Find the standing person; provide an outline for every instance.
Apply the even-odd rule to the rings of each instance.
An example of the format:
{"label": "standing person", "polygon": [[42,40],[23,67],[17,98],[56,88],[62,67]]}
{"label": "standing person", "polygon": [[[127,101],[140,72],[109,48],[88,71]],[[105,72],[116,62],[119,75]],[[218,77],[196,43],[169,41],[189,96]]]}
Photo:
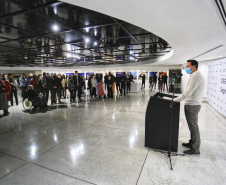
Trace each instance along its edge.
{"label": "standing person", "polygon": [[163,77],[163,90],[165,90],[165,85],[167,90],[168,92],[168,88],[167,83],[168,77],[166,73],[165,73]]}
{"label": "standing person", "polygon": [[149,89],[150,87],[152,90],[153,85],[152,87],[153,81],[153,77],[154,76],[150,75],[149,80]]}
{"label": "standing person", "polygon": [[121,92],[120,83],[120,78],[117,73],[116,76],[115,81],[116,85],[117,95],[119,95],[120,90]]}
{"label": "standing person", "polygon": [[91,81],[92,89],[91,87],[92,91],[91,96],[91,100],[95,100],[96,95],[97,93],[96,94],[97,86],[97,82],[98,84],[96,77],[95,79],[95,75],[92,75]]}
{"label": "standing person", "polygon": [[61,95],[62,85],[61,80],[62,82],[62,78],[61,74],[58,74],[57,81],[57,93],[58,103],[62,103],[61,100]]}
{"label": "standing person", "polygon": [[156,89],[157,78],[157,74],[155,72],[155,75],[153,77],[153,83],[152,88],[155,88]]}
{"label": "standing person", "polygon": [[11,90],[11,86],[9,81],[6,80],[6,76],[8,76],[4,74],[2,75],[1,86],[2,87],[1,90],[3,91],[0,99],[3,103],[2,102],[2,106],[0,110],[3,110],[4,112],[4,116],[7,116],[9,114],[8,109],[8,100],[9,102],[11,98],[10,94]]}
{"label": "standing person", "polygon": [[11,93],[10,91],[11,99],[11,106],[13,106],[13,95],[14,95],[16,103],[17,106],[18,104],[17,89],[17,81],[11,76],[13,75],[10,75],[9,80],[11,87]]}
{"label": "standing person", "polygon": [[108,82],[108,77],[107,72],[104,77],[105,90],[106,92],[106,89],[108,85],[106,84],[108,84],[107,80]]}
{"label": "standing person", "polygon": [[27,83],[26,85],[27,82],[25,78],[25,74],[23,73],[19,79],[21,91],[21,97],[24,98],[25,91],[26,89],[26,87]]}
{"label": "standing person", "polygon": [[79,73],[81,80],[81,94],[84,94],[85,86],[85,78],[80,74]]}
{"label": "standing person", "polygon": [[68,89],[70,93],[70,102],[72,102],[74,98],[74,91],[75,85],[73,80],[72,77],[69,77],[68,84]]}
{"label": "standing person", "polygon": [[42,79],[41,81],[42,77],[39,73],[38,78],[37,76],[34,78],[35,82],[35,86],[34,90],[39,94],[41,91],[42,93]]}
{"label": "standing person", "polygon": [[184,93],[180,96],[174,99],[175,102],[179,102],[183,100],[185,100],[185,105],[184,107],[185,115],[188,125],[191,134],[190,135],[191,138],[188,143],[184,143],[181,145],[190,148],[190,150],[185,150],[184,153],[187,154],[200,154],[200,146],[201,142],[198,123],[198,114],[201,108],[202,100],[203,95],[205,87],[205,83],[204,79],[202,75],[198,70],[198,62],[195,60],[188,60],[186,66],[186,73],[191,75],[186,89]]}
{"label": "standing person", "polygon": [[113,98],[113,88],[112,90],[113,82],[114,82],[112,77],[111,73],[109,73],[110,75],[108,77],[108,96],[109,98]]}
{"label": "standing person", "polygon": [[123,71],[121,78],[120,76],[121,88],[121,97],[123,95],[122,91],[124,91],[124,96],[126,96],[125,88],[126,82],[126,77],[124,76],[125,74]]}
{"label": "standing person", "polygon": [[27,85],[30,85],[30,82],[33,76],[33,75],[34,74],[30,73],[27,80]]}
{"label": "standing person", "polygon": [[130,72],[129,78],[130,77],[132,83],[133,81],[133,76]]}
{"label": "standing person", "polygon": [[[7,98],[5,90],[6,86],[5,85],[5,76],[2,75],[2,79],[0,81],[0,110],[3,110],[4,112],[3,116],[7,116],[8,114],[8,105]],[[0,119],[2,116],[3,115],[0,115]]]}
{"label": "standing person", "polygon": [[97,80],[98,84],[97,87],[98,91],[98,95],[100,99],[102,97],[103,98],[105,94],[104,92],[103,85],[103,81],[100,75],[98,74]]}
{"label": "standing person", "polygon": [[42,88],[42,93],[45,98],[46,102],[47,105],[48,103],[49,92],[50,86],[49,88],[50,84],[50,80],[49,75],[47,76],[46,72],[43,72],[43,76],[41,80]]}
{"label": "standing person", "polygon": [[144,73],[142,76],[141,74],[142,79],[142,83],[141,90],[144,88],[145,90],[145,83],[146,77]]}
{"label": "standing person", "polygon": [[127,87],[127,93],[130,93],[131,85],[131,80],[129,75],[127,75],[126,83]]}
{"label": "standing person", "polygon": [[175,81],[175,79],[172,74],[172,77],[170,79],[170,85],[169,92],[173,93],[174,91]]}
{"label": "standing person", "polygon": [[[75,76],[74,74],[73,80],[75,84],[75,87],[74,92],[75,90],[74,95],[74,100],[73,100],[75,103],[76,95],[77,95],[80,101],[82,101],[81,96],[81,90],[82,86],[81,82],[82,78],[81,80],[79,73],[78,75],[78,71],[75,71]],[[78,92],[78,94],[75,93]]]}
{"label": "standing person", "polygon": [[51,78],[51,87],[52,85],[51,90],[51,105],[53,105],[53,103],[56,103],[56,100],[57,86],[58,85],[57,80],[56,73],[54,73]]}
{"label": "standing person", "polygon": [[31,79],[29,84],[33,86],[34,89],[36,84],[35,82],[35,79],[37,79],[37,75],[35,74],[34,74]]}
{"label": "standing person", "polygon": [[92,75],[87,78],[89,78],[88,81],[88,88],[90,92],[90,97],[92,94],[92,87],[91,80],[93,75]]}
{"label": "standing person", "polygon": [[64,75],[63,74],[61,82],[62,90],[62,96],[65,100],[66,98],[66,79]]}
{"label": "standing person", "polygon": [[158,80],[158,86],[159,92],[162,92],[163,82],[163,78],[162,74],[160,74]]}

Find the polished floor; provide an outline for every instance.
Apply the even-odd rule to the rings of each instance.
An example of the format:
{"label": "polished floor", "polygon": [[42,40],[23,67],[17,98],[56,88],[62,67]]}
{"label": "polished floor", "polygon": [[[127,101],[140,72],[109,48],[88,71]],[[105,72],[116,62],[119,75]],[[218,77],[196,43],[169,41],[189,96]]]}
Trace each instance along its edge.
{"label": "polished floor", "polygon": [[[98,99],[95,101],[70,104],[65,99],[63,104],[59,104],[49,107],[47,111],[27,112],[23,111],[22,105],[10,107],[11,115],[0,119],[0,185],[14,184],[19,185],[59,185],[73,184],[84,185],[92,184],[103,185],[124,185],[181,184],[199,184],[212,185],[225,184],[226,180],[226,119],[216,111],[207,103],[203,103],[201,111],[199,115],[199,123],[201,135],[201,155],[191,156],[182,156],[172,157],[172,161],[174,170],[170,170],[169,162],[167,157],[150,149],[144,147],[145,113],[147,104],[150,96],[153,92],[147,90],[142,93],[132,93],[125,97],[118,97],[115,99]],[[181,103],[181,112],[179,136],[179,153],[182,153],[186,148],[182,147],[180,143],[189,141],[189,132],[183,110],[183,103]]]}

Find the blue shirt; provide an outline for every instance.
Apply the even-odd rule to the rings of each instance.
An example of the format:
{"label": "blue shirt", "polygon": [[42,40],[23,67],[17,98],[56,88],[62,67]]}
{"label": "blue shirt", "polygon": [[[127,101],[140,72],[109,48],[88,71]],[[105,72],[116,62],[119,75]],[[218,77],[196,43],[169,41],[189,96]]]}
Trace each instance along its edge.
{"label": "blue shirt", "polygon": [[24,79],[25,78],[21,76],[19,79],[20,83],[20,86],[26,86],[27,81]]}

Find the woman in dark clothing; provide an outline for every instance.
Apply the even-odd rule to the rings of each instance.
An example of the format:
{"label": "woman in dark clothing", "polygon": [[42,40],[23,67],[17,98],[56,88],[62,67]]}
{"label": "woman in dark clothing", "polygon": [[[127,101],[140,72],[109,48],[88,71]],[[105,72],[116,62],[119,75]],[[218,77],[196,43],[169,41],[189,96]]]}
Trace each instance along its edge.
{"label": "woman in dark clothing", "polygon": [[130,79],[129,75],[127,75],[126,84],[127,82],[127,94],[129,92],[130,94],[130,90],[131,88],[130,89],[131,85],[131,77]]}
{"label": "woman in dark clothing", "polygon": [[118,96],[120,91],[121,93],[120,84],[120,76],[119,78],[117,73],[116,76],[115,80],[116,86],[117,94]]}

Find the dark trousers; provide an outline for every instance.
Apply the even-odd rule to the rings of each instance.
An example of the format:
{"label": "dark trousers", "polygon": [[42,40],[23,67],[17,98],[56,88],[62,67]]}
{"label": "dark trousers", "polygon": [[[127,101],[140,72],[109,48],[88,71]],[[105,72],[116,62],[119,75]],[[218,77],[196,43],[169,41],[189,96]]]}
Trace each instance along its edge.
{"label": "dark trousers", "polygon": [[173,93],[174,91],[174,85],[170,85],[169,88],[169,92]]}
{"label": "dark trousers", "polygon": [[153,82],[151,81],[149,81],[149,88],[152,88],[153,86]]}
{"label": "dark trousers", "polygon": [[141,89],[143,89],[144,88],[145,90],[145,81],[142,81],[142,84]]}
{"label": "dark trousers", "polygon": [[51,104],[56,102],[56,98],[57,88],[52,88],[51,93]]}
{"label": "dark trousers", "polygon": [[10,93],[11,95],[11,106],[13,106],[13,94],[15,97],[16,105],[18,105],[18,100],[17,93],[17,89],[12,89]]}
{"label": "dark trousers", "polygon": [[107,87],[108,90],[108,84],[107,83],[103,83],[105,84],[105,92]]}
{"label": "dark trousers", "polygon": [[61,88],[59,86],[57,89],[57,94],[58,102],[62,102],[60,101],[61,97]]}
{"label": "dark trousers", "polygon": [[106,84],[107,88],[107,95],[109,98],[109,86],[110,85]]}
{"label": "dark trousers", "polygon": [[121,92],[120,88],[120,84],[116,84],[117,95],[119,92],[120,90]]}
{"label": "dark trousers", "polygon": [[21,97],[24,98],[26,87],[27,86],[21,86]]}
{"label": "dark trousers", "polygon": [[184,109],[185,113],[185,115],[188,125],[190,132],[191,139],[189,140],[190,146],[191,144],[192,148],[195,152],[199,152],[199,150],[201,142],[199,130],[198,121],[198,114],[201,108],[201,105],[185,105]]}
{"label": "dark trousers", "polygon": [[42,92],[45,97],[46,103],[48,104],[49,93],[49,89],[48,88],[44,88],[42,91]]}
{"label": "dark trousers", "polygon": [[165,89],[165,85],[168,92],[168,90],[167,81],[165,82],[163,82],[163,90]]}
{"label": "dark trousers", "polygon": [[109,95],[108,96],[112,98],[113,98],[113,94],[112,87],[113,86],[109,87],[108,88]]}
{"label": "dark trousers", "polygon": [[74,97],[73,101],[75,101],[76,97],[76,94],[78,90],[78,94],[77,95],[80,101],[81,97],[82,86],[78,85],[80,86],[76,86],[74,89]]}
{"label": "dark trousers", "polygon": [[131,87],[130,89],[131,85],[130,84],[128,85],[127,83],[127,92],[130,92]]}
{"label": "dark trousers", "polygon": [[74,99],[74,89],[71,89],[70,92],[70,100],[73,101]]}
{"label": "dark trousers", "polygon": [[[156,88],[156,83],[154,80],[152,85],[152,89],[153,87]],[[154,86],[155,86],[155,87],[154,87]]]}
{"label": "dark trousers", "polygon": [[123,82],[121,85],[121,94],[123,94],[122,91],[124,91],[124,95],[126,95],[125,88],[125,84]]}

